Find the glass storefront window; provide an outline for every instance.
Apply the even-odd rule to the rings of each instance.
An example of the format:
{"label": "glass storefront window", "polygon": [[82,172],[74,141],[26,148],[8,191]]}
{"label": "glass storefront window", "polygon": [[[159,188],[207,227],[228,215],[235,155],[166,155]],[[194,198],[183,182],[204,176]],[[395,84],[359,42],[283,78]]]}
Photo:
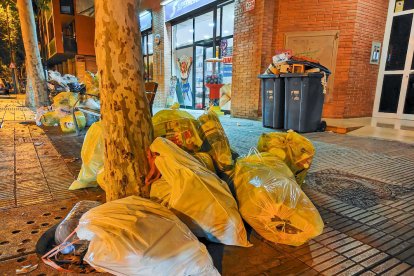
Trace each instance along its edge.
{"label": "glass storefront window", "polygon": [[148,36],[144,35],[142,37],[142,53],[143,55],[147,55],[147,37]]}
{"label": "glass storefront window", "polygon": [[146,81],[149,81],[153,79],[153,34],[145,32],[146,33],[142,33],[142,51],[144,66],[144,77]]}
{"label": "glass storefront window", "polygon": [[147,38],[147,42],[148,46],[147,48],[148,54],[151,54],[149,55],[153,54],[153,34],[149,34]]}
{"label": "glass storefront window", "polygon": [[222,8],[222,37],[231,36],[233,35],[234,31],[234,2],[223,7]]}
{"label": "glass storefront window", "polygon": [[[231,58],[233,51],[234,13],[234,3],[228,3],[214,8],[212,8],[205,13],[172,25],[172,76],[170,84],[170,94],[167,102],[171,103],[178,102],[181,106],[199,109],[202,109],[209,106],[209,90],[205,86],[205,79],[206,75],[212,74],[212,68],[213,64],[204,60],[215,57],[219,54],[222,57],[228,57],[226,63],[216,63],[217,69],[216,73],[223,74],[223,82],[227,99],[226,111],[230,109],[230,102],[232,74],[232,69]],[[214,17],[215,11],[216,8],[216,17]]]}
{"label": "glass storefront window", "polygon": [[173,60],[175,71],[174,69],[173,74],[177,77],[176,90],[176,97],[175,101],[186,107],[192,107],[193,105],[193,51],[193,46],[177,49],[173,52]]}
{"label": "glass storefront window", "polygon": [[193,25],[193,20],[191,19],[189,20],[188,20],[173,26],[173,38],[175,38],[173,42],[174,43],[173,45],[175,48],[193,44],[193,32],[194,34]]}
{"label": "glass storefront window", "polygon": [[214,20],[213,13],[211,10],[211,12],[195,17],[195,41],[207,40],[213,38],[213,34]]}

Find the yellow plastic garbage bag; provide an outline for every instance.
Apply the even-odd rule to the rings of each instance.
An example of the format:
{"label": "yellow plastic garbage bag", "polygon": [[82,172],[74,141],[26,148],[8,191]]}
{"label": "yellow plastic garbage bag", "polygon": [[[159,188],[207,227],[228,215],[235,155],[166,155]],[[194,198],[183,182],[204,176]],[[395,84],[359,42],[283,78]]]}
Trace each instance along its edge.
{"label": "yellow plastic garbage bag", "polygon": [[210,110],[202,115],[198,118],[201,126],[200,131],[208,142],[210,147],[209,154],[212,156],[219,171],[223,171],[230,170],[233,166],[233,161],[229,142],[224,130],[221,124],[217,115],[214,111]]}
{"label": "yellow plastic garbage bag", "polygon": [[73,182],[69,188],[69,190],[73,190],[91,187],[97,187],[97,176],[101,169],[103,169],[104,163],[104,147],[102,123],[103,122],[99,121],[91,125],[86,134],[81,150],[82,166],[77,179]]}
{"label": "yellow plastic garbage bag", "polygon": [[99,89],[98,76],[89,71],[86,71],[84,77],[84,82],[86,89],[86,91],[88,94],[98,96],[99,94]]}
{"label": "yellow plastic garbage bag", "polygon": [[78,93],[70,92],[61,92],[54,97],[53,98],[53,105],[55,108],[62,107],[62,106],[65,107],[72,108],[75,104],[78,99]]}
{"label": "yellow plastic garbage bag", "polygon": [[315,153],[315,149],[311,141],[296,132],[290,131],[286,133],[279,133],[275,132],[271,133],[263,133],[260,137],[258,143],[258,150],[261,152],[268,152],[277,156],[287,164],[294,174],[298,184],[302,185],[312,162],[313,157]]}
{"label": "yellow plastic garbage bag", "polygon": [[200,137],[198,130],[199,123],[192,115],[185,111],[181,110],[174,108],[176,109],[163,110],[155,114],[152,119],[153,124],[154,128],[154,137],[161,137],[166,138],[173,142],[181,148],[189,152],[195,152],[199,151],[202,145],[203,141]]}
{"label": "yellow plastic garbage bag", "polygon": [[[65,132],[72,132],[76,131],[76,130],[73,119],[73,115],[71,114],[60,119],[60,126],[62,131]],[[76,111],[75,114],[76,119],[78,126],[80,130],[84,129],[86,124],[86,119],[82,111]]]}
{"label": "yellow plastic garbage bag", "polygon": [[303,244],[322,233],[324,225],[319,213],[315,207],[296,182],[289,168],[279,158],[267,153],[258,154],[238,159],[235,168],[234,185],[239,205],[239,210],[243,218],[252,226],[255,231],[267,240],[277,243],[298,246]]}
{"label": "yellow plastic garbage bag", "polygon": [[192,155],[207,168],[214,173],[216,173],[216,172],[213,161],[211,157],[208,153],[202,152],[198,152]]}
{"label": "yellow plastic garbage bag", "polygon": [[47,126],[55,126],[59,125],[60,121],[60,119],[59,114],[55,111],[51,111],[47,112],[40,117],[40,121],[42,125]]}
{"label": "yellow plastic garbage bag", "polygon": [[126,198],[105,203],[88,211],[81,217],[76,234],[82,240],[90,241],[84,260],[100,272],[106,272],[116,275],[166,275],[219,275],[205,246],[197,240],[185,224],[180,221],[173,213],[166,208],[152,201],[136,196],[131,196]]}
{"label": "yellow plastic garbage bag", "polygon": [[211,241],[231,245],[243,246],[245,247],[250,246],[244,226],[243,222],[238,211],[237,204],[226,184],[197,160],[189,154],[179,148],[169,140],[157,137],[150,147],[151,151],[159,154],[155,160],[155,164],[168,185],[157,185],[157,182],[152,184],[150,197],[173,211],[192,231],[197,237],[204,237]]}

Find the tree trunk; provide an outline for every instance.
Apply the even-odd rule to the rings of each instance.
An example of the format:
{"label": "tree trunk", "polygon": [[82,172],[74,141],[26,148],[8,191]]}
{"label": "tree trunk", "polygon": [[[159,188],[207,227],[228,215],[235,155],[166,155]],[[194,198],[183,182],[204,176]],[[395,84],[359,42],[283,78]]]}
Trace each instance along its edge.
{"label": "tree trunk", "polygon": [[34,99],[36,107],[49,105],[46,82],[40,57],[40,52],[39,52],[34,15],[32,4],[32,0],[17,0],[17,4],[19,15],[23,42],[25,50],[27,69],[27,73],[31,81],[34,95]]}
{"label": "tree trunk", "polygon": [[34,96],[34,94],[31,80],[29,76],[27,76],[26,80],[25,105],[30,108],[35,107]]}
{"label": "tree trunk", "polygon": [[104,166],[106,187],[106,199],[110,201],[132,195],[148,196],[148,192],[145,188],[145,177],[149,170],[146,153],[153,139],[153,132],[151,118],[148,104],[144,89],[143,64],[141,49],[141,36],[137,18],[137,1],[131,0],[117,1],[95,0],[95,39],[96,58],[98,69],[101,100],[101,115],[104,128],[105,158]]}

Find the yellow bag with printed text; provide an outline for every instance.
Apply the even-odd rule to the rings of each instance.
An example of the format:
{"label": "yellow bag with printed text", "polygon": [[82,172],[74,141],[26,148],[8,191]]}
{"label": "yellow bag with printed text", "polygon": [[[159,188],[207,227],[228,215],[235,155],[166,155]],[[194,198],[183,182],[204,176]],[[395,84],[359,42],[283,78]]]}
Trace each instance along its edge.
{"label": "yellow bag with printed text", "polygon": [[102,123],[103,122],[99,121],[91,125],[86,134],[84,140],[81,151],[82,166],[77,179],[72,184],[69,188],[69,190],[72,190],[98,186],[97,182],[97,178],[98,174],[104,165],[104,147]]}
{"label": "yellow bag with printed text", "polygon": [[296,246],[302,245],[311,239],[321,234],[323,230],[324,224],[318,211],[303,191],[301,190],[289,168],[277,157],[268,153],[257,153],[257,154],[238,159],[236,163],[234,177],[234,186],[239,206],[239,210],[244,220],[260,235],[264,238],[272,242]]}
{"label": "yellow bag with printed text", "polygon": [[171,141],[178,146],[188,152],[195,152],[199,151],[203,143],[203,142],[198,131],[199,123],[192,115],[185,111],[174,108],[175,109],[162,110],[155,114],[152,119],[154,130],[154,138],[158,137],[162,137],[167,139]]}
{"label": "yellow bag with printed text", "polygon": [[200,131],[203,135],[203,137],[207,140],[209,147],[209,153],[212,157],[218,170],[222,172],[224,171],[231,170],[233,166],[233,162],[232,155],[229,142],[224,130],[217,115],[214,111],[211,110],[206,113],[200,116],[198,119],[200,123]]}
{"label": "yellow bag with printed text", "polygon": [[268,152],[278,157],[286,163],[295,176],[296,180],[299,185],[302,185],[312,162],[313,157],[315,153],[315,149],[311,141],[296,132],[290,131],[286,133],[273,132],[271,133],[263,133],[260,137],[258,143],[258,150],[261,152]]}

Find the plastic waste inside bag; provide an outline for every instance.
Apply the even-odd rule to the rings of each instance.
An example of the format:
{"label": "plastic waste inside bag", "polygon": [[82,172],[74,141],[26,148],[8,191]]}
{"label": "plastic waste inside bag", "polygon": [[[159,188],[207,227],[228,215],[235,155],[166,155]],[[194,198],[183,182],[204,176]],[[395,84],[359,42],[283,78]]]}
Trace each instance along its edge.
{"label": "plastic waste inside bag", "polygon": [[99,86],[98,79],[97,75],[96,75],[89,71],[86,71],[84,77],[84,83],[86,87],[86,93],[93,95],[99,95]]}
{"label": "plastic waste inside bag", "polygon": [[50,106],[45,106],[43,107],[39,107],[36,111],[35,119],[36,125],[41,126],[39,125],[43,125],[42,124],[41,120],[43,115],[53,110],[52,109]]}
{"label": "plastic waste inside bag", "polygon": [[270,133],[263,133],[260,137],[258,143],[258,150],[261,152],[268,152],[278,157],[285,162],[295,175],[296,180],[299,185],[302,185],[305,179],[307,173],[311,165],[315,150],[313,144],[308,139],[293,131],[289,131],[286,133],[280,133],[276,132]]}
{"label": "plastic waste inside bag", "polygon": [[209,154],[204,152],[198,152],[192,155],[207,168],[214,173],[216,173],[216,171],[214,165],[213,160]]}
{"label": "plastic waste inside bag", "polygon": [[67,82],[61,75],[58,71],[56,71],[48,70],[48,82],[52,84],[56,90],[61,91],[70,91],[69,87],[67,86]]}
{"label": "plastic waste inside bag", "polygon": [[[91,209],[100,205],[102,203],[95,201],[84,200],[78,202],[71,210],[65,218],[60,223],[56,229],[55,234],[55,243],[59,244],[63,243],[65,240],[76,228],[82,215]],[[76,235],[73,235],[67,242],[71,242],[77,239]],[[68,252],[69,253],[72,251]]]}
{"label": "plastic waste inside bag", "polygon": [[75,104],[78,99],[78,95],[77,93],[69,92],[62,92],[58,94],[53,98],[53,107],[56,108],[61,108],[68,109],[69,112]]}
{"label": "plastic waste inside bag", "polygon": [[125,198],[108,202],[85,213],[80,220],[77,235],[80,239],[91,241],[84,260],[97,270],[101,272],[107,272],[118,275],[219,275],[206,248],[174,214],[166,208],[152,201],[136,196],[132,196]]}
{"label": "plastic waste inside bag", "polygon": [[[62,131],[65,132],[75,132],[76,130],[75,125],[73,119],[73,115],[71,114],[72,115],[68,115],[60,119],[60,126]],[[84,129],[86,124],[86,119],[82,111],[76,111],[75,114],[77,124],[80,130]]]}
{"label": "plastic waste inside bag", "polygon": [[60,117],[59,117],[57,112],[53,111],[50,111],[43,114],[40,119],[40,125],[49,126],[58,126],[60,121]]}
{"label": "plastic waste inside bag", "polygon": [[323,230],[324,224],[318,211],[296,182],[292,173],[285,163],[275,156],[268,153],[258,153],[242,158],[236,161],[234,180],[234,185],[239,205],[239,210],[243,218],[252,226],[255,231],[267,240],[277,243],[298,246],[321,234]]}
{"label": "plastic waste inside bag", "polygon": [[203,165],[194,157],[179,148],[170,141],[159,137],[154,140],[150,147],[152,152],[159,154],[155,160],[155,165],[161,173],[163,178],[169,185],[157,185],[157,181],[152,184],[150,197],[155,201],[158,202],[172,210],[192,231],[197,237],[204,237],[211,241],[231,245],[243,246],[245,247],[250,246],[244,225],[237,208],[237,203],[231,194],[228,186],[212,172]]}
{"label": "plastic waste inside bag", "polygon": [[80,189],[90,187],[97,187],[97,175],[100,170],[103,169],[104,163],[104,147],[102,122],[100,121],[93,124],[88,130],[85,136],[81,151],[82,166],[77,179],[73,182],[69,188],[71,190]]}
{"label": "plastic waste inside bag", "polygon": [[200,131],[203,135],[207,141],[210,147],[209,154],[212,156],[219,171],[223,171],[230,170],[233,166],[232,155],[229,142],[224,130],[221,124],[217,115],[214,111],[211,110],[206,113],[202,115],[198,118],[201,126]]}
{"label": "plastic waste inside bag", "polygon": [[177,109],[170,109],[168,110],[163,110],[155,114],[152,119],[153,124],[154,128],[154,137],[162,137],[168,139],[177,145],[181,148],[189,152],[195,152],[199,151],[202,145],[203,141],[200,137],[198,130],[199,126],[198,122],[192,115],[185,111]]}

